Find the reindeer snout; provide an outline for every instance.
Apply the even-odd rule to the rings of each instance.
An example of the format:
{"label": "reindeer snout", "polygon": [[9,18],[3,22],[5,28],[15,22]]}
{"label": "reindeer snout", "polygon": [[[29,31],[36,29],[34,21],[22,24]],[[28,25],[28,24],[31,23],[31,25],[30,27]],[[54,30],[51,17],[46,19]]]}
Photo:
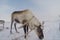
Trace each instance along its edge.
{"label": "reindeer snout", "polygon": [[43,39],[44,37],[44,35],[42,35],[38,37],[40,38],[38,39]]}

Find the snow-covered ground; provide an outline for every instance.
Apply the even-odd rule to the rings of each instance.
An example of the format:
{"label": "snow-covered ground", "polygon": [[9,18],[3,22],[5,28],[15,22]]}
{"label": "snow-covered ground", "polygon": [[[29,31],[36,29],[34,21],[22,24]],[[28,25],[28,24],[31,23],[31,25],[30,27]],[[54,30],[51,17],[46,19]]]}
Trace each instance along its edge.
{"label": "snow-covered ground", "polygon": [[[43,29],[44,35],[44,39],[42,40],[60,40],[60,35],[59,26],[58,22],[45,22],[44,27],[44,31]],[[23,29],[18,29],[19,33],[16,33],[14,27],[13,30],[13,34],[10,34],[10,23],[7,23],[6,21],[5,25],[5,29],[0,31],[0,40],[25,40],[23,35],[24,35]],[[30,33],[29,34],[27,38],[27,40],[39,40],[39,39],[36,34],[34,30]],[[8,29],[6,28],[9,27]]]}

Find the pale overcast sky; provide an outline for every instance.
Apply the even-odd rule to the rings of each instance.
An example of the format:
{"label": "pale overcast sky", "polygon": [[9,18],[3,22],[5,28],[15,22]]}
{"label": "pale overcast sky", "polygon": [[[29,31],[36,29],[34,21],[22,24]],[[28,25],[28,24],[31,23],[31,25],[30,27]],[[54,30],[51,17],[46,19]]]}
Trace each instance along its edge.
{"label": "pale overcast sky", "polygon": [[13,11],[17,11],[27,9],[33,10],[32,11],[34,14],[38,19],[47,20],[58,19],[58,15],[60,15],[60,0],[0,0],[0,19],[3,19],[7,21],[10,21],[10,16]]}

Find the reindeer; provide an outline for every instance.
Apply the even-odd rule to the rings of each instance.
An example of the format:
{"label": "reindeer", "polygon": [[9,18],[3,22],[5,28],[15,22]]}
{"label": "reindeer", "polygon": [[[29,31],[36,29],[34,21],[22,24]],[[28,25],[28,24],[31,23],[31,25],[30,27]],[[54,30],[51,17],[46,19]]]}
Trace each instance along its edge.
{"label": "reindeer", "polygon": [[[16,27],[16,23],[20,23],[24,25],[22,26],[24,30],[24,33],[27,34],[28,32],[29,27],[31,30],[36,29],[36,32],[39,38],[42,39],[44,38],[43,30],[42,27],[41,29],[42,25],[39,21],[32,13],[30,10],[26,9],[27,10],[18,11],[14,11],[11,16],[11,26],[10,33],[12,33],[12,26],[14,21],[14,25],[16,32],[18,32]],[[25,37],[26,39],[26,34]]]}

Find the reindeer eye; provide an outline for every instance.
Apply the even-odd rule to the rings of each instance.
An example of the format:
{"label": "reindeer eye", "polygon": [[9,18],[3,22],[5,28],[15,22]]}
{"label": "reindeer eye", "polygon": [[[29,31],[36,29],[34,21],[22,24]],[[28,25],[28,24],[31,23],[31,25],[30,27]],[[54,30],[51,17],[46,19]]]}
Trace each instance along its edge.
{"label": "reindeer eye", "polygon": [[39,26],[41,26],[40,24]]}

